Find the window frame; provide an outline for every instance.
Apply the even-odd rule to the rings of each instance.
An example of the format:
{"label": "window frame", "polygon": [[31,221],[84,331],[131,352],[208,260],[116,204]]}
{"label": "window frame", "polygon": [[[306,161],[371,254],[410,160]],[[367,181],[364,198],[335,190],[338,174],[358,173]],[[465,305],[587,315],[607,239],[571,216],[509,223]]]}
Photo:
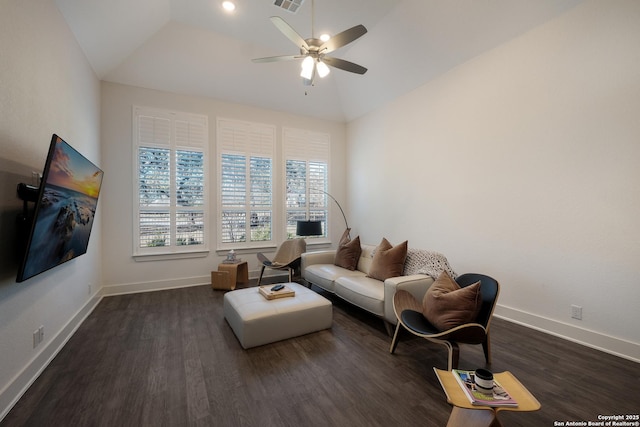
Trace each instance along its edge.
{"label": "window frame", "polygon": [[[209,195],[208,117],[205,115],[138,106],[133,106],[132,142],[133,154],[133,231],[132,235],[133,257],[137,260],[149,260],[207,256],[210,250]],[[169,204],[158,207],[141,205],[140,184],[140,152],[142,148],[168,150],[169,180],[168,190],[169,194]],[[185,206],[179,202],[178,176],[180,168],[179,153],[202,153],[202,178],[201,203],[191,207]],[[166,212],[169,217],[169,245],[149,246],[141,246],[141,215],[145,212]],[[180,215],[186,212],[201,213],[202,244],[179,244],[179,228],[178,224]],[[164,121],[165,129],[159,129],[155,124]],[[153,119],[153,129],[144,128],[149,124],[149,119]],[[149,132],[154,133],[151,141]]]}
{"label": "window frame", "polygon": [[[217,237],[216,241],[217,251],[223,251],[274,247],[280,236],[278,224],[278,195],[275,191],[276,167],[276,126],[274,125],[217,117],[217,127],[216,160],[218,169],[217,176],[218,181],[217,186],[218,193],[216,211],[217,222],[216,227]],[[223,159],[225,155],[243,157],[245,166],[244,185],[244,204],[233,207],[226,205],[224,201]],[[252,160],[259,159],[270,159],[270,195],[271,205],[256,206],[252,204]],[[245,220],[244,229],[245,241],[223,241],[225,234],[223,217],[225,211],[232,211],[243,212]],[[252,240],[252,213],[257,211],[270,212],[271,222],[269,240]]]}
{"label": "window frame", "polygon": [[[282,225],[286,236],[289,236],[289,227],[295,229],[293,224],[288,225],[289,212],[305,212],[305,217],[300,219],[314,219],[313,211],[323,211],[325,220],[323,226],[323,235],[315,237],[298,236],[307,239],[307,244],[319,244],[330,243],[330,232],[332,219],[328,196],[330,181],[330,155],[331,139],[329,133],[320,132],[283,126],[282,134],[283,154],[282,158],[283,170],[283,196],[285,200],[283,204],[284,211]],[[305,188],[305,208],[291,208],[287,206],[288,193],[287,189],[288,181],[288,170],[287,165],[289,161],[305,162],[306,177]],[[324,182],[320,189],[316,187],[320,184],[312,184],[311,163],[323,164],[325,168],[325,175]]]}

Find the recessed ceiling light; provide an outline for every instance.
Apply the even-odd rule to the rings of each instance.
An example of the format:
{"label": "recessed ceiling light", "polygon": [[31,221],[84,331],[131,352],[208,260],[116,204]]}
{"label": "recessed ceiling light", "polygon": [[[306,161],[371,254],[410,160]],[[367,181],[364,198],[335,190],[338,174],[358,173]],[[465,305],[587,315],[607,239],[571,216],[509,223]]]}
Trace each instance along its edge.
{"label": "recessed ceiling light", "polygon": [[325,33],[320,36],[320,40],[323,42],[324,42],[328,41],[331,37],[330,35]]}
{"label": "recessed ceiling light", "polygon": [[234,11],[236,7],[234,3],[231,1],[225,1],[222,3],[222,7],[227,11],[230,12]]}

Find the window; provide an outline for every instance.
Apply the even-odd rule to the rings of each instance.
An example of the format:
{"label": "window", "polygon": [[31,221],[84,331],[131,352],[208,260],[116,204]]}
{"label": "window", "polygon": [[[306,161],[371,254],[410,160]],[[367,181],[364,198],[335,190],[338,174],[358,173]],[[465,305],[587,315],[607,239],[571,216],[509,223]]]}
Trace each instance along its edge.
{"label": "window", "polygon": [[220,200],[218,206],[219,247],[226,248],[232,247],[236,248],[260,246],[273,241],[274,222],[273,201],[273,159],[275,143],[275,126],[225,119],[217,119],[217,140],[220,180]]}
{"label": "window", "polygon": [[328,209],[326,192],[328,188],[328,166],[330,139],[328,134],[289,128],[284,128],[283,133],[283,139],[285,162],[286,202],[286,226],[287,238],[293,238],[295,234],[297,221],[306,219],[321,221],[325,238],[327,234]]}
{"label": "window", "polygon": [[135,162],[134,219],[134,255],[168,254],[173,253],[200,252],[208,250],[207,233],[206,149],[208,145],[208,125],[206,116],[152,109],[143,107],[134,107],[134,134]]}

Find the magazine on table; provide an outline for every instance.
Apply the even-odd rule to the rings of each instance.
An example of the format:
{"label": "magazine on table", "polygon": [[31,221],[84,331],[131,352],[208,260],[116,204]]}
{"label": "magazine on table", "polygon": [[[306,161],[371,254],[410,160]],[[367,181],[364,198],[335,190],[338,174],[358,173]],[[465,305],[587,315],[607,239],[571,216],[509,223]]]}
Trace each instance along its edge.
{"label": "magazine on table", "polygon": [[498,406],[517,406],[518,404],[506,390],[501,386],[499,382],[494,379],[493,391],[492,395],[484,394],[476,390],[474,379],[474,371],[469,371],[454,369],[453,372],[454,376],[462,388],[472,405],[480,405],[497,407]]}

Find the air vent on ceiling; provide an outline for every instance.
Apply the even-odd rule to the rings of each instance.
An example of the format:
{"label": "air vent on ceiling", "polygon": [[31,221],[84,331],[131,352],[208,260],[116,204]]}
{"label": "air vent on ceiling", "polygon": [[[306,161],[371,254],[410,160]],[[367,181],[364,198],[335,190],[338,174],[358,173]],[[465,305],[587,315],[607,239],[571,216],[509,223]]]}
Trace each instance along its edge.
{"label": "air vent on ceiling", "polygon": [[292,13],[296,13],[297,11],[304,2],[304,0],[275,0],[274,5],[281,8],[286,10]]}

